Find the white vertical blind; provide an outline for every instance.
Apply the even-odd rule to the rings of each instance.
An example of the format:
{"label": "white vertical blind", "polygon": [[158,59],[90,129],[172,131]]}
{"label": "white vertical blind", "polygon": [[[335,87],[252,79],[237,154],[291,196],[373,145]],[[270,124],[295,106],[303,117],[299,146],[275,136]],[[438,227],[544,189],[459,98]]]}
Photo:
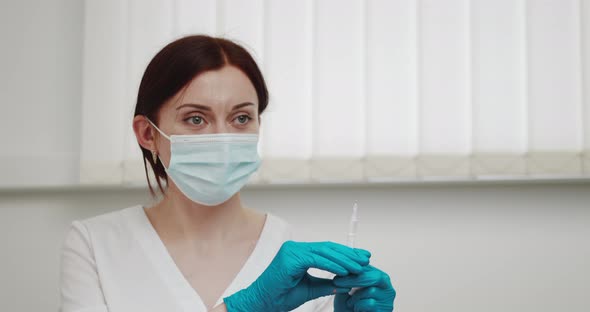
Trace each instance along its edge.
{"label": "white vertical blind", "polygon": [[580,28],[579,19],[578,0],[547,0],[530,2],[528,14],[529,40],[529,80],[530,102],[529,110],[530,114],[530,147],[531,151],[544,150],[580,151],[582,146],[581,141],[581,89],[579,68],[581,69],[579,32]]}
{"label": "white vertical blind", "polygon": [[449,179],[590,176],[589,42],[590,6],[582,0],[392,0],[358,1],[354,0],[256,1],[222,0],[117,0],[86,0],[81,168],[81,180],[85,183],[143,183],[144,175],[139,150],[131,129],[132,113],[141,76],[150,59],[168,42],[188,34],[204,33],[236,40],[250,50],[264,72],[270,90],[270,104],[262,120],[262,140],[260,149],[264,164],[255,180],[260,183],[338,181],[357,181],[442,178]]}
{"label": "white vertical blind", "polygon": [[[261,153],[266,159],[264,165],[266,169],[260,179],[272,179],[286,181],[296,180],[303,181],[310,179],[309,161],[312,155],[312,67],[312,20],[313,16],[312,7],[312,1],[288,0],[290,1],[269,1],[266,13],[267,21],[265,43],[266,51],[273,51],[265,55],[265,77],[269,90],[271,103],[262,118],[262,122],[265,135]],[[281,135],[285,140],[271,139]]]}
{"label": "white vertical blind", "polygon": [[522,1],[506,0],[489,1],[483,0],[478,0],[472,2],[472,77],[473,95],[472,100],[474,141],[474,153],[507,153],[524,154],[527,147],[525,125],[527,120],[524,115],[526,108],[526,68],[524,54],[526,50],[524,39],[524,26],[522,22],[523,10]]}
{"label": "white vertical blind", "polygon": [[125,158],[125,141],[129,136],[129,111],[133,104],[128,95],[132,86],[128,69],[128,40],[127,31],[129,23],[128,16],[128,1],[110,0],[103,1],[85,1],[85,12],[82,106],[81,165],[81,182],[97,183],[117,183],[122,181],[123,173],[122,162]]}
{"label": "white vertical blind", "polygon": [[529,171],[534,174],[564,174],[580,172],[581,164],[580,154],[583,150],[582,135],[582,112],[580,71],[581,67],[580,42],[580,0],[545,0],[529,2],[527,15],[528,40],[529,118],[529,149],[531,156]]}
{"label": "white vertical blind", "polygon": [[371,179],[404,178],[412,178],[416,176],[415,158],[419,153],[417,68],[417,25],[418,21],[417,10],[417,1],[391,0],[367,1],[367,50],[366,103],[365,107],[366,123],[366,176]]}
{"label": "white vertical blind", "polygon": [[525,6],[526,0],[500,0],[496,1],[479,0],[471,2],[471,64],[472,92],[471,103],[472,107],[473,155],[472,172],[476,175],[508,175],[522,175],[526,173],[524,157],[528,151],[527,82]]}
{"label": "white vertical blind", "polygon": [[223,10],[218,11],[218,16],[221,17],[219,25],[218,33],[223,36],[237,41],[246,46],[253,55],[254,58],[262,65],[263,60],[264,26],[264,21],[265,9],[263,0],[252,0],[248,1],[238,0],[222,0],[220,8]]}
{"label": "white vertical blind", "polygon": [[420,90],[418,105],[420,122],[419,133],[419,148],[420,156],[418,173],[422,175],[447,176],[467,176],[469,172],[468,156],[471,152],[470,60],[469,39],[469,0],[451,0],[447,1],[425,0],[420,2],[418,13],[419,29],[419,69],[418,73]]}
{"label": "white vertical blind", "polygon": [[583,173],[590,174],[590,4],[586,1],[580,1],[580,22],[581,28],[580,37],[581,59],[583,66],[581,69],[580,75],[582,80],[582,95],[583,105],[582,122],[584,126],[584,130],[583,134],[584,140],[584,152],[582,161],[584,165]]}
{"label": "white vertical blind", "polygon": [[420,60],[419,69],[420,85],[421,89],[419,102],[420,118],[420,152],[424,154],[451,154],[466,155],[471,152],[470,129],[470,52],[468,48],[469,40],[469,2],[465,0],[450,0],[446,1],[430,0],[425,0],[421,2],[419,17],[419,30]]}
{"label": "white vertical blind", "polygon": [[183,36],[198,33],[215,33],[217,26],[217,20],[216,16],[217,12],[217,0],[177,0],[173,1],[174,15],[173,21],[175,30],[179,36]]}
{"label": "white vertical blind", "polygon": [[[325,179],[329,180],[341,178],[348,179],[362,179],[362,168],[360,160],[364,155],[365,125],[364,113],[365,99],[364,76],[364,15],[363,2],[352,0],[326,0],[315,2],[316,16],[314,34],[314,49],[313,112],[313,157],[312,178],[320,180]],[[338,14],[333,13],[337,6]]]}

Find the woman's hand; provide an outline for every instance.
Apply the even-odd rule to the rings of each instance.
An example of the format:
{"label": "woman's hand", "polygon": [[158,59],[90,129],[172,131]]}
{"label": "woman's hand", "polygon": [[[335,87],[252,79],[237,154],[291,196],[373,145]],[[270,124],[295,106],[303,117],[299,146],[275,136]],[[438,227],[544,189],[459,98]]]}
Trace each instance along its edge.
{"label": "woman's hand", "polygon": [[337,293],[334,302],[334,312],[341,312],[378,311],[393,311],[393,304],[396,294],[388,275],[375,267],[369,265],[364,268],[363,273],[357,274],[354,273],[347,276],[334,278],[333,282],[336,287],[361,287],[352,296],[347,293]]}
{"label": "woman's hand", "polygon": [[272,262],[256,281],[246,288],[224,299],[227,311],[290,311],[310,300],[323,296],[339,293],[347,293],[351,288],[347,286],[335,287],[332,280],[313,277],[306,272],[310,267],[328,271],[339,276],[346,276],[350,274],[362,274],[363,270],[369,263],[370,252],[360,249],[355,249],[331,242],[306,243],[287,241],[282,246]]}

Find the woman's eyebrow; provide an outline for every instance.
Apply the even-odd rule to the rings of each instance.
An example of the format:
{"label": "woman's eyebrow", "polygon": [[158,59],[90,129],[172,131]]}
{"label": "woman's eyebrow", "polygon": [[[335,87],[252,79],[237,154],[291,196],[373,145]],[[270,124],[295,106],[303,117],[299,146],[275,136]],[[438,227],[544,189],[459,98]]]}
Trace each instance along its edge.
{"label": "woman's eyebrow", "polygon": [[211,108],[208,106],[203,105],[199,104],[185,103],[187,104],[183,104],[177,107],[176,110],[179,110],[184,107],[191,107],[207,111],[211,111]]}
{"label": "woman's eyebrow", "polygon": [[[189,103],[185,103],[177,107],[176,110],[179,110],[184,107],[191,107],[199,109],[206,111],[211,111],[212,109],[208,106],[200,104]],[[246,102],[235,105],[232,109],[232,111],[242,108],[246,106],[254,106],[254,104],[250,102]]]}
{"label": "woman's eyebrow", "polygon": [[232,111],[242,108],[246,106],[254,106],[254,104],[250,102],[246,102],[239,104],[235,105],[232,109]]}

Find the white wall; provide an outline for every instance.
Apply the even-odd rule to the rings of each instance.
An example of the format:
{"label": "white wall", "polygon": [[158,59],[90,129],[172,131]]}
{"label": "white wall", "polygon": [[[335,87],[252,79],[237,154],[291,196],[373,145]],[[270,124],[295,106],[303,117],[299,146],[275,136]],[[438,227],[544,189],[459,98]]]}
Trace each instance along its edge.
{"label": "white wall", "polygon": [[[375,264],[389,272],[398,291],[398,311],[485,312],[489,311],[540,312],[560,311],[579,312],[590,310],[590,304],[587,299],[590,264],[590,184],[490,185],[420,185],[368,187],[295,187],[249,188],[243,195],[249,205],[281,216],[319,240],[345,241],[351,203],[357,199],[361,209],[358,244],[372,251]],[[58,283],[59,247],[70,221],[135,204],[149,202],[149,196],[144,189],[96,190],[0,191],[0,245],[2,249],[0,260],[0,311],[55,311],[58,303]]]}

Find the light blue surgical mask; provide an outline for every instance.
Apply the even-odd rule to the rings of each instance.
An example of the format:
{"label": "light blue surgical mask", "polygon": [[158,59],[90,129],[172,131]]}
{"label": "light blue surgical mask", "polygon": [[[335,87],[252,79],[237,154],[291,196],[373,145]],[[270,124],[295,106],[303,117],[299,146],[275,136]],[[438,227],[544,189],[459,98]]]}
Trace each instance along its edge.
{"label": "light blue surgical mask", "polygon": [[197,203],[209,206],[214,206],[225,202],[235,194],[245,185],[249,178],[260,166],[260,159],[257,151],[258,135],[254,134],[223,133],[217,134],[183,135],[166,135],[154,124],[148,120],[157,131],[170,141],[171,155],[169,165],[165,170],[168,175],[185,196]]}

